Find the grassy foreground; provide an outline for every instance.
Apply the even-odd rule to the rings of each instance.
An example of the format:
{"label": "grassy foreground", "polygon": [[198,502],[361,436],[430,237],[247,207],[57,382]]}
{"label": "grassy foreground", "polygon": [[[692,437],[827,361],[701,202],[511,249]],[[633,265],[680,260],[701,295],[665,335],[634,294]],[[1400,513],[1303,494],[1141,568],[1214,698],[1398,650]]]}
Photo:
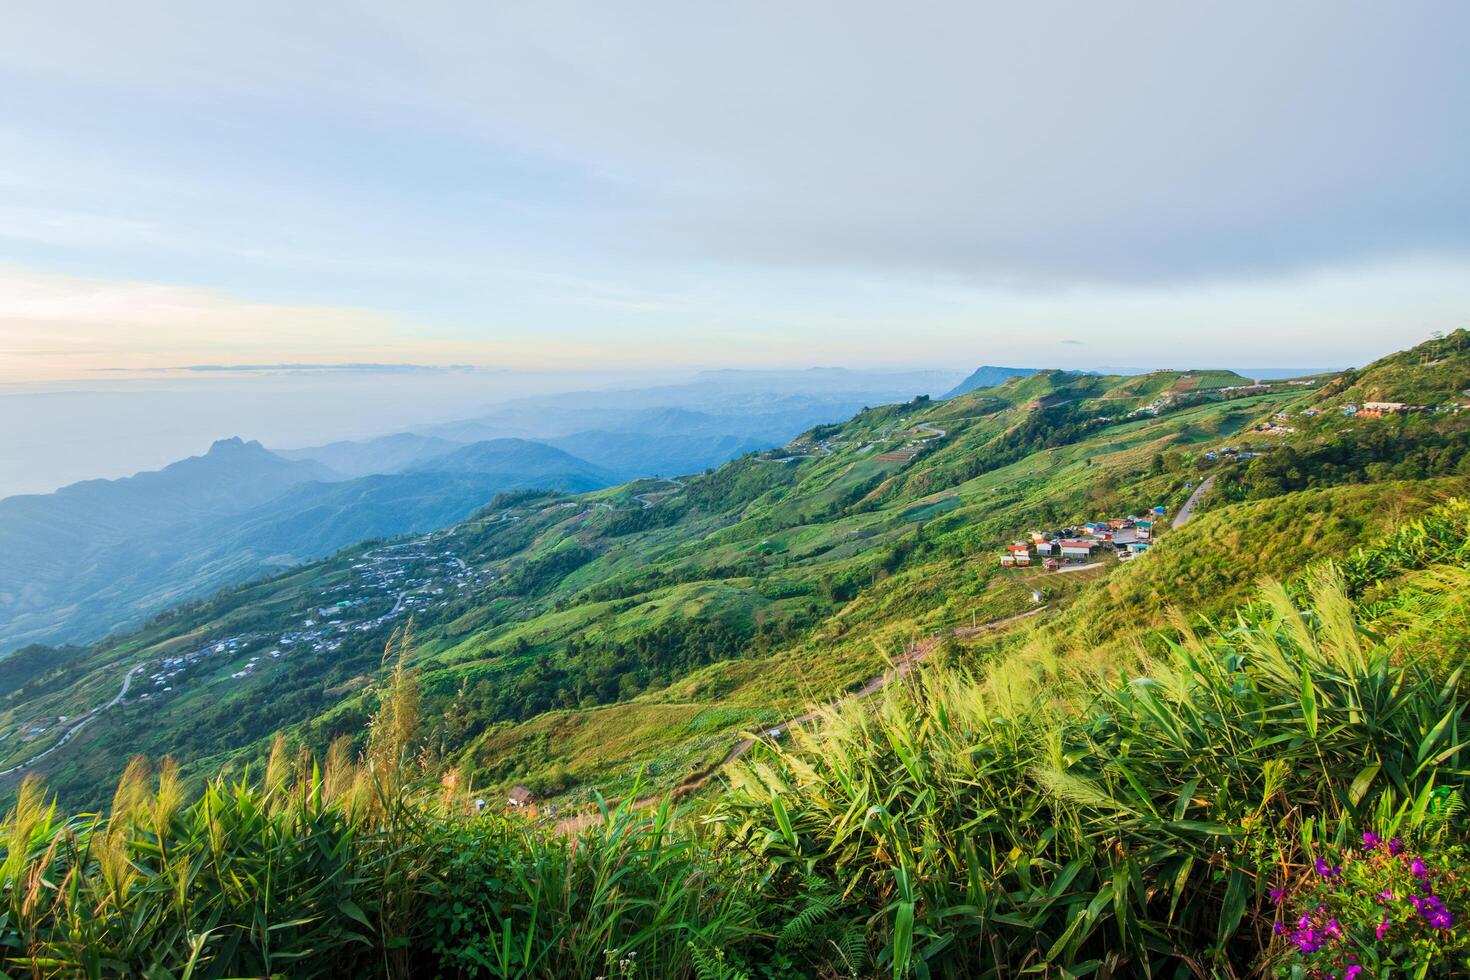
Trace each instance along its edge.
{"label": "grassy foreground", "polygon": [[172,764],[130,767],[106,816],[62,816],[31,781],[0,829],[0,967],[10,976],[870,977],[1155,976],[1456,976],[1470,970],[1462,798],[1470,771],[1463,667],[1470,634],[1470,504],[1451,502],[1295,584],[1264,584],[1255,598],[1205,632],[1178,625],[1162,652],[1123,663],[1038,643],[979,664],[956,652],[868,703],[835,710],[735,767],[718,796],[643,812],[621,807],[572,836],[533,820],[476,811],[472,793],[438,763],[420,736],[417,679],[401,666],[384,685],[366,749],[356,758],[341,741],[319,762],[279,741],[259,779],[215,782],[196,800],[186,800]]}

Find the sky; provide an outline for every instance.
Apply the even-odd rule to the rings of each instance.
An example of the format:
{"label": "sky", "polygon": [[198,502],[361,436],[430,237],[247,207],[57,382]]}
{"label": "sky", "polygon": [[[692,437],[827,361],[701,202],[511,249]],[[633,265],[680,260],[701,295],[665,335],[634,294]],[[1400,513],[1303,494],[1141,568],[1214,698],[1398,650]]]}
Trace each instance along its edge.
{"label": "sky", "polygon": [[195,365],[410,363],[540,371],[927,365],[1337,366],[1362,362],[1470,321],[1470,59],[1470,6],[1456,0],[1065,4],[804,2],[350,2],[211,4],[170,0],[10,0],[0,35],[0,383],[57,385],[167,376]]}

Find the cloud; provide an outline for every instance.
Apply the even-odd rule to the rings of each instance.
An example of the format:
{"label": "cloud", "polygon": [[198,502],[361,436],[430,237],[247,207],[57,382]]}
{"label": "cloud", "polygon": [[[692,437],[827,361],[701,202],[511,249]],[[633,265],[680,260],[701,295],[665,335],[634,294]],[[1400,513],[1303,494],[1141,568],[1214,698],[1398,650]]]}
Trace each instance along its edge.
{"label": "cloud", "polygon": [[[334,160],[346,182],[387,160],[420,189],[400,188],[395,216],[431,242],[437,216],[420,196],[434,190],[481,230],[544,229],[567,252],[584,243],[643,260],[800,269],[894,270],[1033,291],[1071,283],[1177,283],[1277,275],[1419,255],[1460,255],[1470,248],[1470,128],[1458,124],[1470,87],[1461,41],[1470,31],[1470,6],[1449,0],[1347,6],[1328,0],[1185,6],[1160,0],[1086,6],[855,2],[698,4],[669,0],[627,5],[558,0],[535,4],[329,0],[307,11],[281,0],[231,7],[170,0],[52,6],[33,0],[8,21],[0,62],[28,75],[117,88],[181,115],[189,99],[231,107],[242,129],[239,153],[264,170],[287,158],[305,169],[332,153],[298,132],[275,145],[238,106],[377,132],[393,153]],[[459,153],[416,159],[414,144],[455,134]],[[119,215],[115,234],[148,222]]]}
{"label": "cloud", "polygon": [[1069,339],[1060,341],[1061,344],[1075,346],[1084,346],[1085,342],[1078,340]]}

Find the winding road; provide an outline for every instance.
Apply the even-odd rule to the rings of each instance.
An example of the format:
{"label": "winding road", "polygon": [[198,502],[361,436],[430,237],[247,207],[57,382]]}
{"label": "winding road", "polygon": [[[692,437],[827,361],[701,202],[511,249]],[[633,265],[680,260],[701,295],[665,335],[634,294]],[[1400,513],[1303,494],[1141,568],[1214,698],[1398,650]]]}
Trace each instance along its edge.
{"label": "winding road", "polygon": [[[649,495],[656,493],[663,495],[668,495],[671,491],[649,491],[648,493],[633,495],[632,499],[639,501],[645,510],[654,506],[658,501],[648,499]],[[671,478],[661,478],[659,482],[671,484],[677,488],[683,488],[684,484],[679,480]]]}
{"label": "winding road", "polygon": [[1197,505],[1214,482],[1216,477],[1212,475],[1201,482],[1172,521],[1172,527],[1176,529],[1186,524],[1193,516]]}
{"label": "winding road", "polygon": [[22,763],[0,772],[1,778],[26,769],[48,756],[65,745],[88,724],[100,714],[119,703],[126,697],[133,677],[145,669],[146,664],[141,664],[131,669],[125,674],[120,690],[110,701],[88,712],[76,720],[60,739],[53,745]]}

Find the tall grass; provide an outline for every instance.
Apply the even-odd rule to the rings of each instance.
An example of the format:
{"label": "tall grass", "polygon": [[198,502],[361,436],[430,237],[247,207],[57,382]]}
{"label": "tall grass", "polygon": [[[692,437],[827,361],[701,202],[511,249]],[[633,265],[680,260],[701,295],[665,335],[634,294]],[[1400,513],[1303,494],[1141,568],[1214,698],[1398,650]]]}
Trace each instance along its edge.
{"label": "tall grass", "polygon": [[0,869],[0,967],[10,976],[183,978],[420,976],[577,977],[632,971],[640,957],[662,977],[690,974],[694,951],[721,948],[750,935],[756,916],[742,875],[702,840],[695,822],[667,805],[647,815],[625,804],[574,838],[503,814],[479,814],[455,773],[427,769],[417,714],[417,690],[402,637],[389,652],[397,655],[361,755],[339,740],[320,763],[277,740],[259,780],[213,781],[195,801],[185,803],[174,765],[164,762],[154,779],[144,761],[134,759],[119,785],[110,814],[60,818],[36,781],[28,779],[0,831],[5,850]]}
{"label": "tall grass", "polygon": [[[407,637],[396,637],[386,657],[379,707],[359,749],[341,740],[319,761],[277,741],[257,778],[213,782],[188,801],[172,763],[129,765],[108,814],[62,817],[32,780],[0,827],[0,968],[10,977],[721,977],[1243,976],[1273,970],[1281,953],[1266,892],[1303,877],[1310,847],[1346,843],[1368,826],[1390,833],[1432,820],[1438,835],[1465,837],[1463,814],[1439,801],[1463,799],[1470,776],[1463,644],[1421,645],[1426,631],[1463,636],[1469,509],[1454,504],[1391,537],[1387,554],[1365,551],[1290,588],[1268,582],[1235,619],[1198,632],[1181,620],[1160,654],[1112,664],[1035,645],[975,673],[949,663],[919,669],[872,700],[831,709],[731,770],[729,788],[712,801],[641,810],[626,802],[574,835],[530,819],[476,811],[473,790],[437,763],[421,723]],[[1400,589],[1383,585],[1411,569]]]}
{"label": "tall grass", "polygon": [[889,689],[877,710],[837,709],[762,760],[741,767],[719,813],[727,832],[769,862],[779,886],[798,893],[817,875],[844,898],[844,914],[867,920],[874,964],[895,976],[939,970],[954,976],[1013,976],[1024,972],[1228,975],[1260,968],[1270,940],[1264,893],[1301,868],[1300,825],[1311,818],[1342,828],[1365,824],[1381,811],[1421,812],[1435,787],[1464,788],[1468,774],[1466,700],[1458,668],[1445,682],[1410,652],[1361,630],[1338,574],[1328,569],[1311,580],[1305,610],[1280,585],[1265,585],[1262,600],[1237,622],[1201,638],[1182,624],[1166,655],[1147,662],[1142,672],[1096,688],[1084,710],[1072,711],[1047,694],[1055,680],[1034,657],[1007,661],[978,678],[953,670],[930,670],[908,686]]}

